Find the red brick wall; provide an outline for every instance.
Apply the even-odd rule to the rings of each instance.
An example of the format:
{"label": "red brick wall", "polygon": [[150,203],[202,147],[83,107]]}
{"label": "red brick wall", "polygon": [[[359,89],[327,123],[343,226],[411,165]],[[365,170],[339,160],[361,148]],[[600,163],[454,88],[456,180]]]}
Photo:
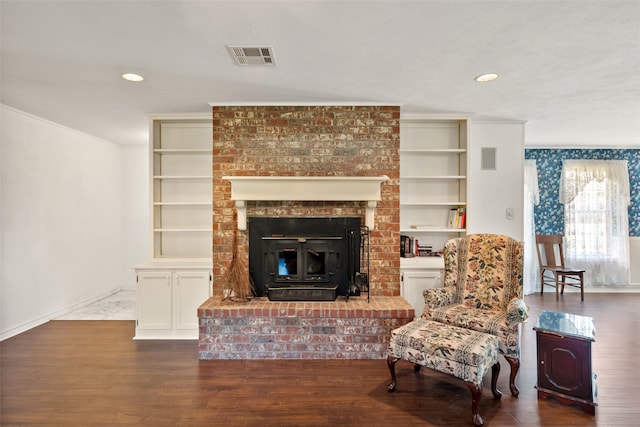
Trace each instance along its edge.
{"label": "red brick wall", "polygon": [[199,360],[224,359],[384,359],[388,353],[391,331],[412,321],[415,313],[411,305],[402,298],[378,296],[367,302],[367,298],[345,300],[341,299],[331,302],[278,302],[253,300],[245,304],[212,298],[200,306],[198,313],[200,329],[199,338]]}
{"label": "red brick wall", "polygon": [[[396,106],[217,106],[213,108],[213,251],[214,293],[219,295],[222,286],[220,282],[232,257],[232,244],[235,232],[238,246],[238,258],[246,262],[248,255],[248,231],[236,231],[235,202],[230,200],[231,185],[221,176],[374,176],[387,175],[391,179],[382,185],[382,199],[376,207],[375,229],[370,236],[371,254],[371,296],[396,296],[400,294],[399,271],[399,126],[400,108]],[[247,202],[247,216],[317,216],[361,216],[364,225],[365,202],[306,202],[285,200],[281,202]]]}

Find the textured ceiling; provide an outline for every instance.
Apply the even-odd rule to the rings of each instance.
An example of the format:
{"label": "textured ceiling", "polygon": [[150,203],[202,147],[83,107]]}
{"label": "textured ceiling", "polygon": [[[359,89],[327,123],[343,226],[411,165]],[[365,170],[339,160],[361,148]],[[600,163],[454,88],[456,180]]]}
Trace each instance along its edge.
{"label": "textured ceiling", "polygon": [[[640,146],[640,1],[205,1],[23,1],[1,0],[1,103],[118,144],[131,145],[147,144],[148,113],[210,112],[209,102],[387,102],[401,105],[403,113],[435,112],[472,114],[478,118],[495,118],[525,121],[526,146]],[[273,45],[276,67],[235,66],[225,45]],[[146,77],[143,83],[128,83],[119,77],[124,72],[138,72]],[[500,79],[482,85],[472,79],[486,72],[499,72]]]}

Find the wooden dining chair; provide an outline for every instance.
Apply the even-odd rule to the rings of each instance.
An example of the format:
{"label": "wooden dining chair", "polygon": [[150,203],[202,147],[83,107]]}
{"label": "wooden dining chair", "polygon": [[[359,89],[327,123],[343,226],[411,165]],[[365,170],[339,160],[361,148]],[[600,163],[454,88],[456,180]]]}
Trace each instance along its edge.
{"label": "wooden dining chair", "polygon": [[536,247],[540,271],[541,289],[541,294],[543,294],[545,285],[556,287],[556,301],[558,298],[558,293],[563,294],[565,286],[580,287],[581,297],[581,301],[584,301],[584,276],[585,270],[569,268],[565,265],[563,249],[563,235],[542,235],[536,234]]}

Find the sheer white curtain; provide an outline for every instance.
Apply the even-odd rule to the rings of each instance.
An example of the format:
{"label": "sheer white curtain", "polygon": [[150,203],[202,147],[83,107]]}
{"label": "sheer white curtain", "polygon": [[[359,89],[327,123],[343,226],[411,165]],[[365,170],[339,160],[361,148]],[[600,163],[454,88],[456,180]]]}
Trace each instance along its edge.
{"label": "sheer white curtain", "polygon": [[524,255],[523,290],[525,295],[535,292],[538,288],[537,283],[539,278],[537,256],[535,245],[535,229],[534,206],[539,204],[539,195],[538,178],[536,161],[526,159],[524,165]]}
{"label": "sheer white curtain", "polygon": [[565,256],[567,263],[584,268],[587,272],[587,283],[609,285],[629,285],[629,252],[628,209],[630,202],[630,194],[627,161],[591,160],[564,160],[560,186],[560,202],[564,204],[565,228]]}

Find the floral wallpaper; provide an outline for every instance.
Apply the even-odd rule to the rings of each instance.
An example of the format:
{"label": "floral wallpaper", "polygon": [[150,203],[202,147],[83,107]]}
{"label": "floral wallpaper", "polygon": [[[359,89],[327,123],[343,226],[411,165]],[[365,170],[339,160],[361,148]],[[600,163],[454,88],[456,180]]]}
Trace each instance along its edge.
{"label": "floral wallpaper", "polygon": [[566,159],[622,160],[627,160],[629,167],[630,193],[631,203],[629,207],[629,236],[640,236],[640,149],[525,149],[525,159],[535,159],[538,172],[538,183],[540,195],[540,202],[535,208],[535,218],[536,232],[543,234],[564,234],[564,215],[563,206],[559,201],[559,185],[562,166],[562,161]]}

